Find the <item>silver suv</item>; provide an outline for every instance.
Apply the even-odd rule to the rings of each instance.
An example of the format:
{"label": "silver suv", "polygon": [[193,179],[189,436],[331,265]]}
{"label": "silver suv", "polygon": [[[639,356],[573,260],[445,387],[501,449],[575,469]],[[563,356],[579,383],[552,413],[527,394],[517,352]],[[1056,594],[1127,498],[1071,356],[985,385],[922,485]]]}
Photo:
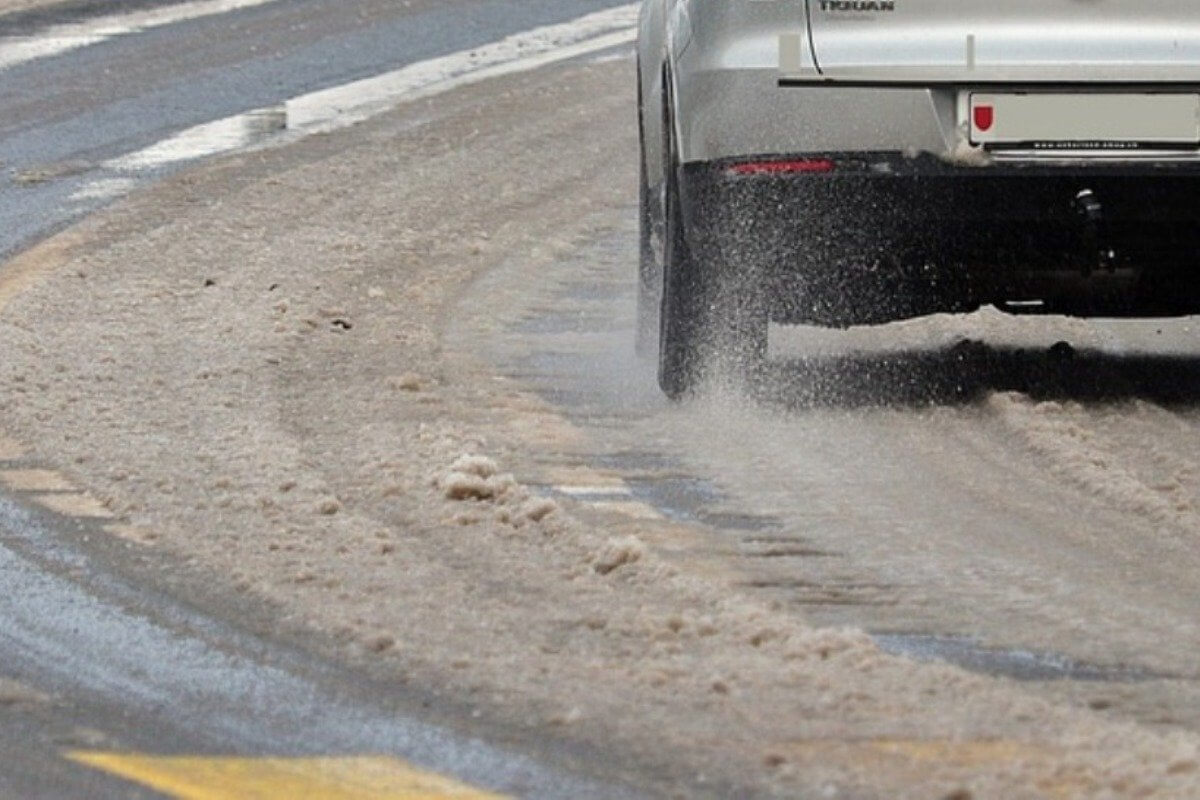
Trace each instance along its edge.
{"label": "silver suv", "polygon": [[1010,312],[1110,316],[1166,316],[1200,312],[1196,253],[1200,240],[1200,5],[1194,0],[688,0],[644,0],[640,19],[638,92],[642,166],[639,344],[650,350],[657,334],[660,383],[667,394],[678,397],[723,368],[744,373],[765,356],[768,321],[839,326],[879,323],[941,311],[970,311],[988,303]]}

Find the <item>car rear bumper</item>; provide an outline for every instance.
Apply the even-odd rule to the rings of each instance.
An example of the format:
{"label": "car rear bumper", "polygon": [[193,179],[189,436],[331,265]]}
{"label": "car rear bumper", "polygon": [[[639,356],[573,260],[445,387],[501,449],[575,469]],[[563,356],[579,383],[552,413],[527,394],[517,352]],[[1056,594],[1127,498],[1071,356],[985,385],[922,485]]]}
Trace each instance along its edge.
{"label": "car rear bumper", "polygon": [[[758,154],[799,152],[926,153],[951,161],[966,148],[966,115],[962,99],[973,91],[1018,92],[1029,90],[1071,92],[1081,87],[1070,84],[1046,84],[916,83],[895,81],[808,80],[794,83],[780,76],[777,53],[763,54],[763,41],[755,39],[751,48],[746,42],[729,43],[729,50],[689,47],[677,67],[677,111],[680,155],[682,162],[709,162]],[[1102,88],[1113,93],[1163,90],[1164,85],[1122,83],[1091,85],[1088,90]],[[1169,84],[1173,91],[1200,93],[1200,83]],[[1200,151],[1175,152],[1172,158],[1200,163]]]}
{"label": "car rear bumper", "polygon": [[680,156],[683,162],[706,162],[761,153],[906,150],[941,153],[953,150],[957,137],[954,127],[954,92],[915,87],[877,87],[781,86],[776,62],[767,66],[737,67],[716,59],[720,55],[692,46],[678,66],[678,114]]}
{"label": "car rear bumper", "polygon": [[[1200,309],[1188,283],[1200,245],[1200,166],[1192,163],[1083,165],[995,164],[984,167],[954,166],[928,154],[910,158],[898,153],[825,153],[758,159],[731,159],[686,165],[682,179],[686,224],[698,245],[735,268],[760,270],[781,300],[777,316],[835,324],[879,321],[940,310],[961,310],[987,303],[1042,302],[1041,310],[1091,314],[1142,315],[1189,313]],[[1149,294],[1146,288],[1166,275],[1174,290]]]}

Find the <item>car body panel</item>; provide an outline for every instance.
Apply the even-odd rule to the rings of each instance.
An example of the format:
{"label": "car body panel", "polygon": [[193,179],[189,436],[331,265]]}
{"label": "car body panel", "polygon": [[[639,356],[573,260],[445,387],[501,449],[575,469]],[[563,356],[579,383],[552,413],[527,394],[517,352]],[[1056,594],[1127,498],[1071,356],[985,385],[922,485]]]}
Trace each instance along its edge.
{"label": "car body panel", "polygon": [[[1038,0],[1008,0],[1004,4],[977,0],[895,0],[893,12],[825,12],[815,0],[683,0],[645,0],[640,33],[641,78],[646,106],[661,108],[663,82],[669,79],[678,102],[675,124],[682,164],[732,157],[835,149],[928,152],[952,159],[982,161],[966,134],[960,92],[973,88],[1010,89],[1145,85],[1191,91],[1200,87],[1200,4],[1170,0]],[[662,114],[647,114],[643,128],[649,142],[662,140]],[[647,165],[655,175],[662,167],[656,153],[647,152]],[[1043,159],[1055,155],[1042,152],[1023,155]]]}
{"label": "car body panel", "polygon": [[956,145],[954,92],[906,87],[843,87],[834,92],[825,87],[780,87],[775,69],[725,69],[703,64],[703,52],[695,47],[684,54],[677,71],[678,122],[679,150],[683,163],[710,161],[734,157],[833,151],[905,151],[951,154]]}
{"label": "car body panel", "polygon": [[809,0],[810,37],[819,73],[826,79],[866,79],[892,81],[1031,82],[1200,81],[1200,10],[1194,0],[912,0],[849,2],[842,0]]}

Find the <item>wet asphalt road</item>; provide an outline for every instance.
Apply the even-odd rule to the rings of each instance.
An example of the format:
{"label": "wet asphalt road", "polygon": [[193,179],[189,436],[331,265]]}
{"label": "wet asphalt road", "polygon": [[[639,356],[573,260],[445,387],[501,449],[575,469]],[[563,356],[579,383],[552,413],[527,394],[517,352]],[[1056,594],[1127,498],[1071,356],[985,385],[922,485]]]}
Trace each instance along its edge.
{"label": "wet asphalt road", "polygon": [[[809,331],[775,331],[772,381],[754,397],[671,406],[655,390],[651,366],[632,357],[632,208],[620,226],[532,281],[516,263],[476,287],[496,298],[507,287],[539,287],[507,303],[462,301],[465,308],[492,308],[493,319],[462,320],[460,348],[484,353],[504,371],[534,387],[599,442],[593,465],[621,473],[635,495],[667,517],[710,527],[722,537],[749,590],[821,624],[863,626],[887,649],[1025,681],[1036,690],[1144,723],[1200,729],[1197,561],[1185,520],[1156,520],[1082,468],[1093,457],[1145,472],[1137,448],[1149,443],[1178,462],[1198,440],[1200,368],[1185,323],[1158,326],[976,320],[923,331],[911,347],[893,333],[848,343]],[[185,753],[302,754],[393,753],[480,783],[530,797],[618,797],[624,790],[543,765],[573,762],[573,755],[525,742],[512,753],[423,722],[430,699],[393,690],[207,617],[122,576],[119,557],[76,545],[88,530],[0,497],[0,571],[11,588],[0,601],[0,674],[48,695],[50,702],[0,702],[0,794],[63,797],[121,793],[129,787],[63,761],[61,751],[78,747]],[[557,0],[413,1],[287,1],[150,31],[0,72],[0,255],[9,254],[99,207],[104,200],[71,198],[105,173],[98,165],[180,129],[578,15],[610,3]],[[1076,429],[1112,445],[1096,456],[1056,435]],[[0,33],[28,33],[46,20],[28,17],[0,24]],[[1057,429],[1037,428],[1046,412],[1066,419]],[[1089,348],[1074,355],[1054,346],[1061,340]],[[990,404],[989,397],[1008,392],[1019,399]]]}
{"label": "wet asphalt road", "polygon": [[[96,176],[101,162],[145,147],[178,130],[252,109],[278,104],[287,98],[389,71],[404,65],[471,48],[532,27],[566,21],[591,11],[620,4],[611,0],[417,0],[407,3],[379,0],[287,0],[119,37],[57,57],[26,63],[0,72],[0,158],[0,258],[95,209],[100,202],[70,198]],[[0,37],[28,34],[35,22],[46,22],[43,14],[0,21]],[[47,182],[21,179],[40,172],[59,176]]]}
{"label": "wet asphalt road", "polygon": [[460,302],[449,347],[466,359],[479,358],[535,390],[588,435],[590,466],[619,475],[637,499],[671,520],[710,529],[722,569],[751,594],[819,625],[864,628],[884,650],[1019,681],[1033,692],[1152,726],[1200,730],[1200,596],[1191,479],[1195,438],[1200,430],[1200,364],[1192,319],[1105,321],[1007,317],[995,311],[846,332],[774,327],[768,371],[761,383],[672,405],[655,388],[654,365],[632,353],[634,290],[628,267],[636,238],[636,215],[632,209],[594,241],[549,269],[515,263],[490,275]]}
{"label": "wet asphalt road", "polygon": [[[36,696],[0,697],[0,795],[26,797],[151,796],[148,792],[67,762],[61,753],[76,748],[255,755],[393,754],[483,786],[525,796],[578,798],[628,796],[626,790],[543,765],[571,758],[527,743],[513,752],[423,721],[433,700],[383,686],[206,617],[123,576],[115,563],[77,545],[92,538],[85,524],[42,512],[0,494],[0,678],[17,681]],[[150,144],[177,130],[497,39],[535,26],[562,21],[614,4],[605,0],[414,0],[288,0],[151,30],[0,71],[0,258],[9,256],[104,205],[104,198],[78,197],[81,189],[102,176],[101,163]],[[78,20],[80,8],[0,19],[0,37],[34,35],[48,23]],[[135,177],[144,183],[162,175],[151,171]]]}
{"label": "wet asphalt road", "polygon": [[72,541],[107,538],[77,523],[0,501],[0,571],[6,586],[0,601],[0,674],[44,695],[38,699],[10,698],[0,706],[0,793],[7,797],[150,796],[145,792],[65,761],[65,751],[92,750],[197,756],[218,755],[289,757],[394,754],[428,769],[453,775],[472,784],[526,797],[611,797],[636,796],[613,784],[592,782],[542,765],[537,759],[428,722],[423,710],[438,701],[382,684],[206,616],[110,569],[122,556],[119,550],[81,550]]}

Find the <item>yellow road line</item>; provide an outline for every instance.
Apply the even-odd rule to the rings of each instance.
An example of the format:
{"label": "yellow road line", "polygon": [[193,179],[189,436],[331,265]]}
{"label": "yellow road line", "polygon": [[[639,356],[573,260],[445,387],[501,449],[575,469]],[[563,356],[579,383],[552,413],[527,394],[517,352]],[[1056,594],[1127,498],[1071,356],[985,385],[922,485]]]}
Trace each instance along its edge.
{"label": "yellow road line", "polygon": [[67,757],[77,762],[112,774],[182,800],[244,800],[304,798],[310,800],[502,800],[502,796],[476,789],[441,776],[416,769],[399,760],[388,757],[307,758],[240,758],[166,757],[93,752],[72,752]]}

